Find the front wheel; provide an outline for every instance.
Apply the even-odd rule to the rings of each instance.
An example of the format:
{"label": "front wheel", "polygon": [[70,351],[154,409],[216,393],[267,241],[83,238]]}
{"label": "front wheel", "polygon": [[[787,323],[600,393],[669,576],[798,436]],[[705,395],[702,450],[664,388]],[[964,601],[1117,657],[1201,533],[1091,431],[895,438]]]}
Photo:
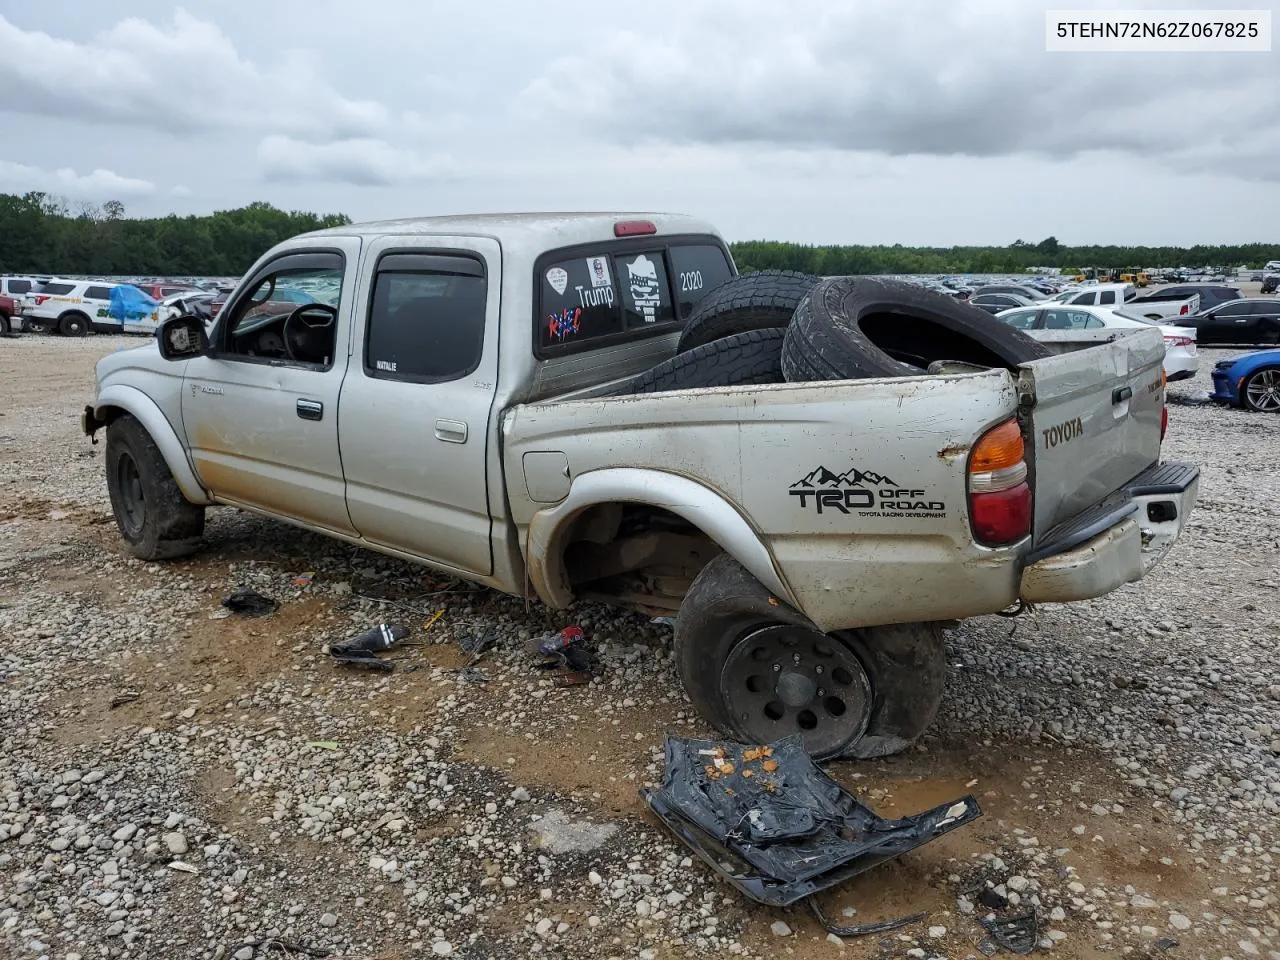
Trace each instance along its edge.
{"label": "front wheel", "polygon": [[204,527],[204,508],[190,503],[183,495],[155,443],[144,427],[132,416],[125,414],[108,424],[105,456],[109,497],[120,533],[134,556],[148,561],[185,556],[199,547]]}
{"label": "front wheel", "polygon": [[9,336],[12,332],[12,326],[10,318],[4,314],[0,314],[0,336]]}
{"label": "front wheel", "polygon": [[872,758],[899,752],[920,736],[934,719],[942,694],[946,665],[941,631],[929,624],[907,624],[825,634],[796,611],[782,604],[730,556],[723,554],[712,560],[697,577],[683,601],[676,627],[675,650],[678,672],[691,701],[706,719],[726,735],[745,742],[765,743],[798,733],[809,753],[819,760],[837,757]]}
{"label": "front wheel", "polygon": [[1267,368],[1256,371],[1247,378],[1241,390],[1241,397],[1246,407],[1257,412],[1280,413],[1280,368]]}

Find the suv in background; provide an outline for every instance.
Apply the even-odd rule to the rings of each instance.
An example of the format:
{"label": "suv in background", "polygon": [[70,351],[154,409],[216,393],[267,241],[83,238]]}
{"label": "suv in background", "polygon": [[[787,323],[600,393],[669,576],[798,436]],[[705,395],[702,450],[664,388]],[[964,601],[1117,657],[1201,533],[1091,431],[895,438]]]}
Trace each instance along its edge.
{"label": "suv in background", "polygon": [[93,330],[108,332],[118,331],[118,325],[101,323],[109,314],[111,289],[116,285],[99,281],[78,281],[51,280],[41,283],[26,296],[22,311],[24,328],[43,332],[54,332],[69,336],[82,336]]}

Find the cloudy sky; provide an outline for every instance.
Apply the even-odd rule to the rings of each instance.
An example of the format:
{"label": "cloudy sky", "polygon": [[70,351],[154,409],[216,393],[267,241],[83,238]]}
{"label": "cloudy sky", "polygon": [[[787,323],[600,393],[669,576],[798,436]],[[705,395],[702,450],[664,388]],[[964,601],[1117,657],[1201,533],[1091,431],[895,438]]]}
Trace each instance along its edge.
{"label": "cloudy sky", "polygon": [[121,199],[133,214],[205,212],[262,199],[287,208],[346,213],[357,219],[478,211],[560,209],[661,209],[705,215],[731,239],[923,244],[1035,242],[1052,233],[1068,244],[1280,241],[1280,53],[1184,54],[1046,53],[1044,8],[1023,0],[709,0],[480,0],[467,4],[429,0],[188,0],[181,8],[163,0],[3,0],[0,11],[0,191],[43,190],[77,200]]}

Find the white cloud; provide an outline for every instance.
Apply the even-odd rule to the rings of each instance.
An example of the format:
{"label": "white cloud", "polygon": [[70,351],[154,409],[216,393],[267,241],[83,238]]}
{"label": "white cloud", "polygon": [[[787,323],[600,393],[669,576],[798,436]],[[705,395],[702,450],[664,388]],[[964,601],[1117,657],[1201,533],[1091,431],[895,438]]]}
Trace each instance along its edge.
{"label": "white cloud", "polygon": [[185,198],[192,195],[192,190],[187,186],[179,184],[172,187],[170,191],[170,194],[175,197]]}
{"label": "white cloud", "polygon": [[345,183],[360,186],[385,186],[421,182],[450,175],[451,164],[447,157],[439,156],[424,158],[412,151],[392,146],[381,140],[366,138],[350,139],[319,144],[277,135],[263,139],[258,148],[258,158],[265,178],[272,181],[323,181]]}
{"label": "white cloud", "polygon": [[82,176],[69,167],[50,171],[37,167],[0,160],[0,189],[22,192],[35,191],[65,195],[76,199],[103,200],[148,196],[155,192],[155,185],[146,180],[122,176],[110,170],[98,168]]}
{"label": "white cloud", "polygon": [[1280,68],[1269,54],[1049,54],[1044,51],[1044,15],[1021,0],[988,0],[905,7],[897,0],[861,0],[857,3],[799,0],[782,6],[771,0],[716,0],[684,7],[679,17],[652,11],[665,27],[657,32],[634,20],[599,24],[599,29],[525,87],[521,102],[543,118],[571,118],[575,130],[596,131],[616,142],[639,146],[657,142],[868,151],[900,157],[912,155],[997,157],[1019,155],[1067,158],[1098,150],[1116,151],[1186,171],[1227,171],[1241,177],[1280,179],[1280,123]]}
{"label": "white cloud", "polygon": [[258,65],[244,58],[218,26],[177,9],[170,24],[157,25],[131,17],[85,43],[52,37],[40,31],[25,31],[0,15],[0,110],[101,123],[127,124],[173,132],[226,128],[262,128],[305,133],[315,137],[366,136],[386,126],[389,114],[382,104],[343,97],[316,73],[317,58],[286,49],[272,55],[269,65]]}

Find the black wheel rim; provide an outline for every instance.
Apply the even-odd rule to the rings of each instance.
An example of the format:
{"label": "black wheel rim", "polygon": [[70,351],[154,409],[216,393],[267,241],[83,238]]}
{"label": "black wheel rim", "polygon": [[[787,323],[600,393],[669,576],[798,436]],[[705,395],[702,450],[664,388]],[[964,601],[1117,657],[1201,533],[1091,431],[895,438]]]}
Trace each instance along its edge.
{"label": "black wheel rim", "polygon": [[133,457],[125,451],[118,458],[116,468],[116,476],[120,505],[119,518],[127,536],[134,538],[140,536],[145,522],[146,505],[139,471]]}
{"label": "black wheel rim", "polygon": [[871,687],[865,669],[854,653],[842,643],[821,633],[787,625],[773,625],[753,631],[741,639],[730,652],[721,673],[721,690],[737,728],[750,740],[765,743],[796,734],[802,735],[807,752],[818,758],[837,756],[866,731],[872,707]]}
{"label": "black wheel rim", "polygon": [[1280,370],[1264,370],[1256,373],[1247,380],[1245,386],[1246,401],[1253,409],[1264,412],[1280,412]]}

